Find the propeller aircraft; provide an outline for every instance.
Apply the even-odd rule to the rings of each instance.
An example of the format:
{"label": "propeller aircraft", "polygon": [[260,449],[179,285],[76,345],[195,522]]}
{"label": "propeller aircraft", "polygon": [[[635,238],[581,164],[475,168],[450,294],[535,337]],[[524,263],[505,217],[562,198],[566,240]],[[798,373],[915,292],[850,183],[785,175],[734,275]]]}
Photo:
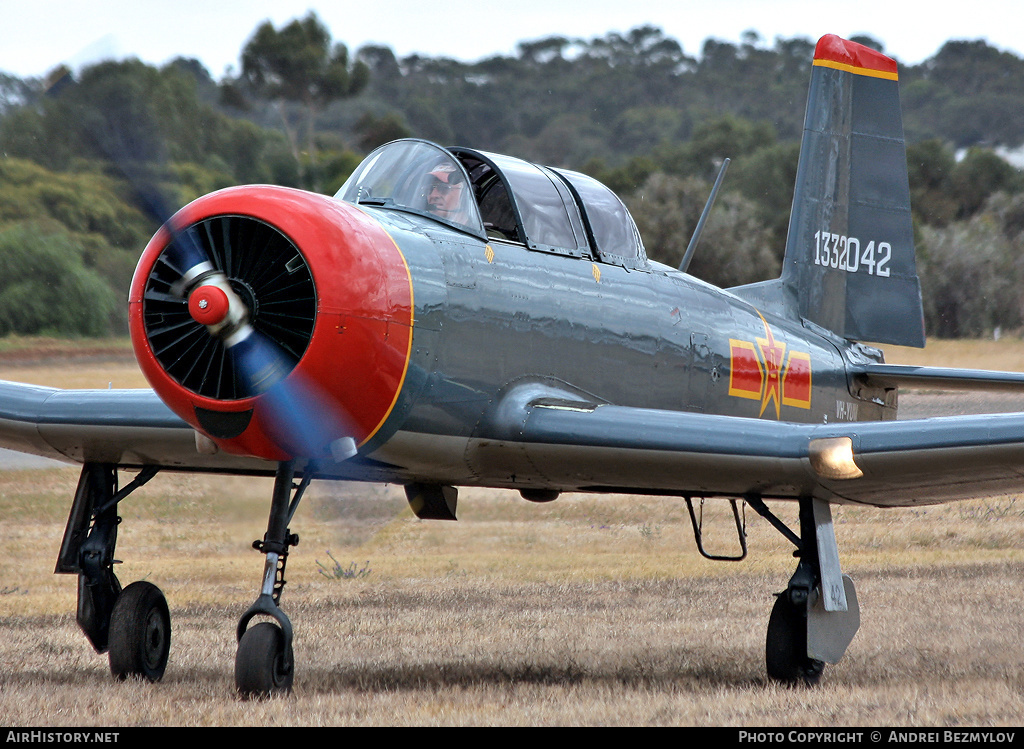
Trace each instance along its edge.
{"label": "propeller aircraft", "polygon": [[[830,505],[914,506],[1013,490],[1024,466],[1024,414],[895,421],[900,386],[1024,389],[1020,374],[888,365],[872,342],[924,346],[925,336],[915,258],[896,62],[875,50],[829,35],[817,43],[782,276],[725,291],[650,259],[625,205],[606,186],[582,174],[464,147],[446,148],[414,138],[389,143],[370,154],[334,198],[275,186],[236,186],[202,197],[172,215],[143,251],[129,292],[130,330],[136,357],[153,390],[71,391],[0,382],[0,446],[83,464],[55,571],[78,576],[78,622],[97,652],[108,652],[112,674],[160,680],[168,660],[171,622],[164,594],[147,580],[122,587],[113,571],[119,503],[162,470],[275,476],[266,535],[256,546],[266,557],[256,601],[238,620],[235,682],[242,696],[288,692],[295,672],[292,626],[281,602],[294,511],[312,479],[401,483],[419,518],[455,520],[459,486],[508,488],[535,502],[553,501],[563,492],[609,492],[703,499],[743,500],[793,542],[800,561],[770,614],[766,640],[766,672],[778,681],[812,683],[845,652],[860,623],[855,587],[841,569]],[[775,502],[797,502],[800,527],[791,530],[768,507]]]}

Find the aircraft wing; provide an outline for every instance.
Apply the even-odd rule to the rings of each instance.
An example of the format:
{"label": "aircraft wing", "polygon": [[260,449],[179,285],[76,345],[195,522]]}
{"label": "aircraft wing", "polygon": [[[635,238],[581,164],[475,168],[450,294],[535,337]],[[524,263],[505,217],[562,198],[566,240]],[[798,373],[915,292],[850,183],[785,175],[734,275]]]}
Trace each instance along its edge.
{"label": "aircraft wing", "polygon": [[[809,495],[830,501],[889,506],[911,506],[1017,491],[1024,482],[1024,413],[962,416],[900,421],[806,424],[540,398],[503,414],[482,435],[471,461],[490,461],[488,450],[507,450],[511,444],[542,474],[561,477],[564,488],[585,491],[741,496],[753,492],[767,499],[793,499]],[[152,390],[64,390],[0,381],[0,447],[65,461],[111,463],[127,468],[157,466],[171,470],[272,475],[275,463],[221,452],[199,452],[194,429],[170,411]],[[925,382],[963,382],[964,371],[929,369],[873,366],[872,376],[894,376]],[[979,373],[977,383],[1012,387],[1018,384],[1012,373]]]}
{"label": "aircraft wing", "polygon": [[0,381],[0,446],[22,452],[66,461],[112,463],[128,468],[149,465],[181,470],[251,473],[273,473],[274,464],[221,452],[208,454],[199,452],[194,429],[171,412],[153,391],[147,389],[65,390]]}
{"label": "aircraft wing", "polygon": [[528,459],[542,470],[572,465],[579,490],[739,496],[753,492],[765,498],[791,499],[810,495],[833,502],[849,502],[885,506],[911,506],[1018,491],[1024,481],[1024,413],[949,417],[899,421],[804,424],[594,404],[576,407],[538,402],[527,408],[515,438],[528,444]]}

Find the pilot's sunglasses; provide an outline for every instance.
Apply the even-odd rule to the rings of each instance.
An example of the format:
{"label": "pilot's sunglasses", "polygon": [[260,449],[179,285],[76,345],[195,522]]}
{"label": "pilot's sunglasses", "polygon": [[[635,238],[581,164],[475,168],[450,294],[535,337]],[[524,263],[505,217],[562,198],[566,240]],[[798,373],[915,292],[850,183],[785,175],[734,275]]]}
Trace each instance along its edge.
{"label": "pilot's sunglasses", "polygon": [[436,180],[431,186],[431,191],[436,190],[442,195],[448,195],[452,190],[457,188],[461,189],[463,185],[461,183],[457,184],[447,184]]}

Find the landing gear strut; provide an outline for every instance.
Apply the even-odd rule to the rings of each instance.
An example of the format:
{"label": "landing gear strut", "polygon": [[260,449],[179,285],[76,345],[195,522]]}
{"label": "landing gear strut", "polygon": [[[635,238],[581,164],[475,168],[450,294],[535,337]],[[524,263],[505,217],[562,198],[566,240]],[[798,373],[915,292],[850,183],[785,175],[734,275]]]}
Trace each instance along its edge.
{"label": "landing gear strut", "polygon": [[838,663],[859,627],[859,610],[853,584],[850,578],[841,572],[829,505],[824,501],[808,498],[799,500],[800,535],[793,534],[758,498],[746,497],[748,503],[797,546],[798,565],[785,590],[778,594],[770,616],[765,647],[766,665],[769,678],[787,684],[815,685],[820,680],[826,663]]}
{"label": "landing gear strut", "polygon": [[148,582],[135,582],[123,590],[113,570],[118,524],[117,504],[156,474],[157,468],[145,467],[135,479],[119,491],[116,464],[86,463],[83,467],[54,573],[78,574],[77,622],[98,653],[108,652],[111,673],[117,678],[140,677],[154,682],[162,679],[168,659],[171,631],[169,611],[165,598],[160,589]]}
{"label": "landing gear strut", "polygon": [[[262,541],[255,541],[252,546],[266,555],[262,588],[258,598],[242,616],[237,627],[238,646],[235,663],[235,681],[238,692],[245,698],[259,698],[285,694],[291,691],[294,676],[293,633],[291,622],[279,606],[281,593],[286,582],[284,576],[289,547],[297,545],[300,538],[287,529],[301,498],[313,475],[311,468],[307,467],[298,486],[294,485],[294,462],[280,462],[277,470],[267,531]],[[248,629],[249,621],[260,615],[272,618],[274,622],[261,622]]]}

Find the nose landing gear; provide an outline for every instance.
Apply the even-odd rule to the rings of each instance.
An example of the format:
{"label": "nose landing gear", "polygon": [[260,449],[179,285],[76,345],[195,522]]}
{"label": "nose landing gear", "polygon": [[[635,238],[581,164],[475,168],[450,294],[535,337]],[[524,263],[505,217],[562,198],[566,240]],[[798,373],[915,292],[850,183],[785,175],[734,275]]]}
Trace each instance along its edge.
{"label": "nose landing gear", "polygon": [[[293,461],[280,463],[276,474],[268,528],[263,540],[254,542],[252,546],[266,555],[262,588],[258,598],[240,619],[237,630],[238,645],[235,662],[235,681],[238,692],[244,698],[263,698],[286,694],[291,691],[294,676],[293,633],[291,622],[280,607],[280,599],[285,583],[284,575],[289,546],[298,545],[299,537],[289,532],[288,527],[300,500],[314,473],[308,465],[298,486],[294,484],[295,469]],[[270,617],[274,622],[262,621],[249,628],[250,621],[258,616]]]}

